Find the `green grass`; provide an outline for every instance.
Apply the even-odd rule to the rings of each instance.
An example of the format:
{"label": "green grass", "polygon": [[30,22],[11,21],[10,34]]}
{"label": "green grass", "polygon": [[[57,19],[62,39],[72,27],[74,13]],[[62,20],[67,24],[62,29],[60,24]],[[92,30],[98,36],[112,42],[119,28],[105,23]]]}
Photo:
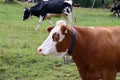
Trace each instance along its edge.
{"label": "green grass", "polygon": [[78,21],[77,25],[82,26],[120,26],[120,22],[119,18],[116,18],[112,16],[110,10],[96,9],[91,9],[93,10],[89,9],[86,9],[82,8],[80,9],[76,9],[76,14],[78,17],[77,21]]}
{"label": "green grass", "polygon": [[[34,17],[32,19],[28,19],[28,20],[24,22],[21,18],[22,18],[23,12],[24,7],[27,7],[35,4],[21,3],[22,2],[9,3],[4,3],[4,1],[0,0],[0,80],[79,80],[79,76],[75,64],[73,63],[69,65],[64,64],[64,60],[61,58],[55,58],[51,56],[49,56],[45,57],[38,54],[37,51],[38,46],[42,43],[47,36],[48,34],[46,30],[47,26],[49,26],[49,23],[46,21],[43,22],[41,26],[40,30],[36,31],[35,28],[37,24],[38,20],[38,18]],[[109,10],[97,9],[92,9],[94,10],[82,8],[76,8],[75,10],[77,18],[77,23],[74,22],[73,24],[75,25],[84,26],[120,26],[120,18],[116,18],[112,16]],[[55,25],[55,21],[60,19],[53,19]],[[118,76],[118,80],[120,80],[119,78]],[[65,18],[60,18],[63,19]]]}

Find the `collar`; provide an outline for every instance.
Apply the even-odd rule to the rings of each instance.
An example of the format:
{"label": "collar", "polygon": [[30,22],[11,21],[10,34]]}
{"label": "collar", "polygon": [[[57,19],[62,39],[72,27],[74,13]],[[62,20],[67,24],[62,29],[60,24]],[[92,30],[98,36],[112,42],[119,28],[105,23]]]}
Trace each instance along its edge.
{"label": "collar", "polygon": [[70,46],[68,50],[68,54],[71,55],[74,48],[74,46],[76,39],[76,31],[74,27],[72,27],[72,38]]}

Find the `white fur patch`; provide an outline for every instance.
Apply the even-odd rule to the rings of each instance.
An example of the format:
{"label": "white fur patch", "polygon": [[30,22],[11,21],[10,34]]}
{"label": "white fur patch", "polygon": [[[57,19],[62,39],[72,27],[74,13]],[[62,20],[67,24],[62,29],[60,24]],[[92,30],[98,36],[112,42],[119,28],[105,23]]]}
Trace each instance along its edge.
{"label": "white fur patch", "polygon": [[72,5],[72,0],[65,0],[64,2],[68,3]]}
{"label": "white fur patch", "polygon": [[48,0],[42,0],[45,1],[50,1]]}

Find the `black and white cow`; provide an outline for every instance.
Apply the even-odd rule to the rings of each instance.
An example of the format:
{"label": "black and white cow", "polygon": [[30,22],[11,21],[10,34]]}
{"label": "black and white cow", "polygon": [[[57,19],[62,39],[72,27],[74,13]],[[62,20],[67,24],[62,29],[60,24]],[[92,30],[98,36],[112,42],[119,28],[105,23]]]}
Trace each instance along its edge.
{"label": "black and white cow", "polygon": [[115,1],[117,2],[113,3],[111,10],[112,13],[113,11],[113,15],[116,17],[119,17],[120,15],[120,1]]}
{"label": "black and white cow", "polygon": [[38,4],[34,6],[29,8],[25,8],[24,11],[23,20],[25,20],[29,18],[29,17],[33,15],[33,16],[37,16],[39,19],[38,26],[37,24],[36,30],[38,30],[40,26],[40,24],[41,24],[43,20],[48,19],[50,24],[53,25],[51,18],[52,17],[62,17],[63,16],[68,19],[68,24],[71,25],[72,23],[72,0],[49,0],[51,1],[47,0],[49,1],[42,1],[38,3]]}

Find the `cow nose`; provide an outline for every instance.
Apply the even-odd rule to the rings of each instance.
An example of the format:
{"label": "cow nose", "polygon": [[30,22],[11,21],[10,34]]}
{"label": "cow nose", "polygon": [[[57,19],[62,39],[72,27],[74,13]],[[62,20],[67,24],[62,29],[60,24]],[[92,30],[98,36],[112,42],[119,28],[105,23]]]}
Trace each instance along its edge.
{"label": "cow nose", "polygon": [[38,50],[38,53],[41,53],[42,51],[42,49],[40,47]]}

